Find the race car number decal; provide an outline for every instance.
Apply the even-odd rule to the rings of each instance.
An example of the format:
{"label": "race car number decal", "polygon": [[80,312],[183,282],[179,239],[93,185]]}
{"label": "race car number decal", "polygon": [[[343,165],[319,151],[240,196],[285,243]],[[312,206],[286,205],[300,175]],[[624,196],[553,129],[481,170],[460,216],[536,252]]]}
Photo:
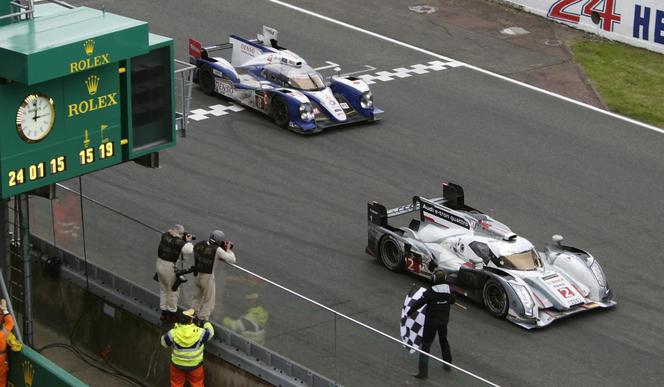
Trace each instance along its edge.
{"label": "race car number decal", "polygon": [[560,294],[565,298],[571,298],[576,296],[576,295],[573,290],[572,290],[568,287],[563,287],[557,289]]}
{"label": "race car number decal", "polygon": [[215,90],[217,93],[224,94],[232,94],[234,91],[234,87],[233,83],[229,80],[217,78],[215,80]]}
{"label": "race car number decal", "polygon": [[266,109],[269,102],[268,96],[267,94],[260,91],[255,92],[255,104],[257,109],[265,110]]}
{"label": "race car number decal", "polygon": [[574,305],[584,303],[585,301],[583,297],[572,289],[567,281],[563,278],[557,275],[553,275],[545,278],[546,283],[551,286],[567,301],[569,305]]}
{"label": "race car number decal", "polygon": [[339,104],[341,105],[340,106],[344,109],[349,109],[349,105],[347,103],[343,102]]}
{"label": "race car number decal", "polygon": [[421,270],[420,271],[421,266],[420,261],[415,259],[411,256],[407,256],[405,259],[407,270],[415,273],[419,273]]}

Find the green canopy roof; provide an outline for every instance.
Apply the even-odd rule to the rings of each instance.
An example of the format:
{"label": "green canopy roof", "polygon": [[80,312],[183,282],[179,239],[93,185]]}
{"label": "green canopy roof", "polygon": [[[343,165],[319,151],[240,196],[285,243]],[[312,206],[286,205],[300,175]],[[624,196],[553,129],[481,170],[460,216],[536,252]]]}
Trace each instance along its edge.
{"label": "green canopy roof", "polygon": [[30,20],[20,22],[0,27],[0,77],[30,85],[122,60],[148,52],[148,23],[85,7],[73,9],[66,9]]}

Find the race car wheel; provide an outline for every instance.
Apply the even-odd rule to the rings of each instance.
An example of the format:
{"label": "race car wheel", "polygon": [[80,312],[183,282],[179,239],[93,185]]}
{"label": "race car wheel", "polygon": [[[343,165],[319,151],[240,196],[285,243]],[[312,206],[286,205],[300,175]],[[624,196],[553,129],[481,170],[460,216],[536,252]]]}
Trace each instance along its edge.
{"label": "race car wheel", "polygon": [[483,290],[483,299],[485,307],[490,314],[498,318],[502,318],[507,315],[509,307],[509,302],[507,294],[502,285],[493,279],[489,279],[485,284]]}
{"label": "race car wheel", "polygon": [[393,238],[389,236],[386,236],[381,239],[379,247],[379,252],[381,261],[386,268],[392,271],[399,271],[403,270],[404,265],[403,252],[400,244]]}
{"label": "race car wheel", "polygon": [[214,76],[212,70],[209,66],[205,65],[199,69],[199,85],[202,90],[207,94],[214,94],[215,83]]}
{"label": "race car wheel", "polygon": [[287,128],[289,123],[290,123],[290,119],[287,105],[286,104],[283,99],[279,98],[275,98],[272,102],[271,114],[273,119],[277,126],[284,128]]}

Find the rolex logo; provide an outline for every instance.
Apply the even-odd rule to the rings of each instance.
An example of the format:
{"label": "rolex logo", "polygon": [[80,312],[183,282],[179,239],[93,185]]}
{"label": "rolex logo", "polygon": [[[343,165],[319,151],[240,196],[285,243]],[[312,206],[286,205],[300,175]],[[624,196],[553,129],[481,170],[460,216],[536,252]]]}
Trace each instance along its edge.
{"label": "rolex logo", "polygon": [[94,52],[95,43],[94,40],[90,39],[89,39],[84,42],[84,47],[86,55],[91,56]]}
{"label": "rolex logo", "polygon": [[35,371],[30,361],[25,360],[22,365],[23,373],[23,377],[25,386],[30,387],[32,387]]}
{"label": "rolex logo", "polygon": [[85,82],[89,95],[95,95],[97,92],[99,84],[100,79],[99,77],[95,75],[90,75]]}

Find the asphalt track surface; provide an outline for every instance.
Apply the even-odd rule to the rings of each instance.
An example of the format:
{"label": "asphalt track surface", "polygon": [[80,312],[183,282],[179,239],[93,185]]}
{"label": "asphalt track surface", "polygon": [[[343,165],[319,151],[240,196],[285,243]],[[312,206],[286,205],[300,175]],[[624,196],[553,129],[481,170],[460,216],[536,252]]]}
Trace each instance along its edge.
{"label": "asphalt track surface", "polygon": [[[620,304],[614,309],[577,315],[537,331],[528,331],[488,316],[482,306],[463,300],[468,309],[454,309],[448,332],[456,364],[501,385],[654,385],[662,382],[664,355],[664,285],[664,241],[663,134],[465,67],[458,67],[371,85],[377,105],[387,111],[381,123],[327,130],[318,136],[303,136],[275,127],[270,120],[254,112],[244,111],[191,123],[186,139],[179,139],[178,146],[161,154],[161,169],[151,170],[129,163],[83,177],[85,194],[161,229],[179,221],[201,236],[221,227],[235,243],[239,264],[384,332],[398,337],[398,316],[403,297],[416,278],[387,271],[363,252],[366,244],[366,202],[378,199],[389,207],[407,203],[412,195],[439,196],[441,180],[453,181],[465,186],[467,203],[496,217],[540,247],[555,233],[564,234],[567,243],[591,251],[602,264]],[[151,22],[151,31],[175,38],[176,58],[186,60],[186,39],[191,35],[206,43],[224,42],[229,34],[254,37],[264,23],[280,30],[280,43],[303,56],[315,67],[332,60],[349,73],[372,65],[378,71],[427,63],[437,58],[265,1],[151,1],[108,0],[74,2]],[[406,16],[382,22],[383,16],[404,11],[397,1],[372,1],[353,9],[339,1],[339,7],[321,6],[311,0],[295,3],[423,48],[437,47],[430,27]],[[97,227],[106,230],[108,244],[126,246],[127,255],[104,262],[107,267],[149,287],[154,265],[155,234],[134,232],[101,217]],[[374,376],[362,385],[393,385],[416,384],[408,374],[416,369],[416,360],[395,359],[392,372]],[[229,101],[205,95],[194,87],[192,110]],[[313,335],[310,343],[292,344],[305,354],[319,340]],[[372,356],[381,349],[369,348],[364,371],[372,368]],[[503,47],[517,55],[528,55],[519,47]],[[437,53],[456,59],[454,50]],[[445,379],[436,379],[430,385],[445,384]]]}

